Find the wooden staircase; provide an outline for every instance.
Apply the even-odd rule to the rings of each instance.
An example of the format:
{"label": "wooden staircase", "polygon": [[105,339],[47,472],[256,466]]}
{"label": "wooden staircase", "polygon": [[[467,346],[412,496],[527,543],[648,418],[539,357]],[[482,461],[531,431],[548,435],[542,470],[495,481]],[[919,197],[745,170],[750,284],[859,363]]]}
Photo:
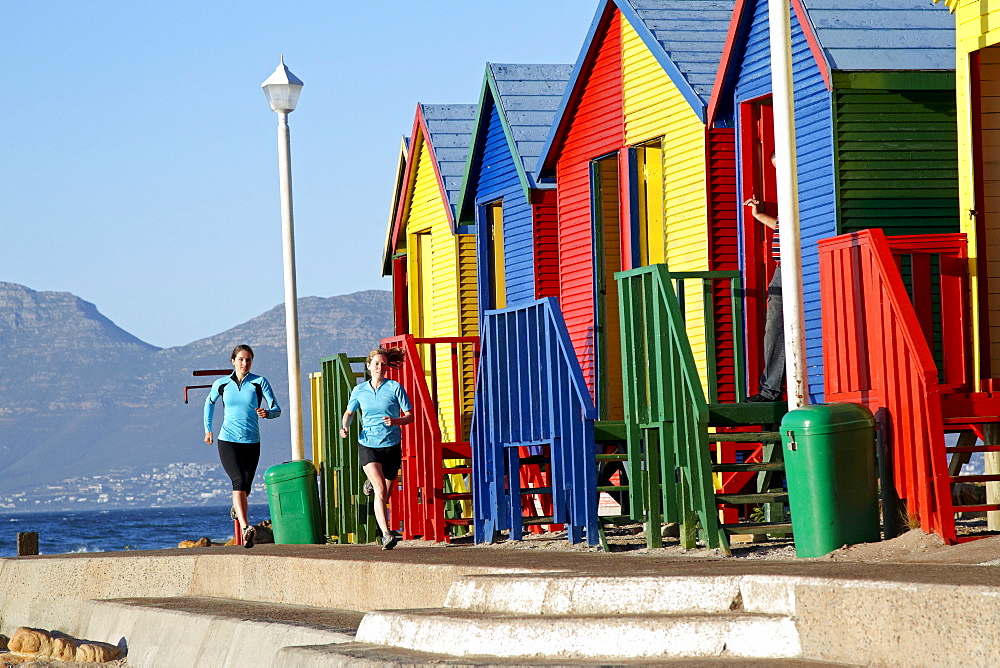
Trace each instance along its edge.
{"label": "wooden staircase", "polygon": [[[976,387],[971,330],[967,242],[964,234],[949,234],[887,237],[877,228],[820,241],[820,274],[835,278],[822,283],[825,390],[827,401],[849,401],[866,405],[877,418],[881,456],[889,461],[882,488],[891,488],[904,506],[894,513],[883,498],[883,516],[888,530],[899,513],[916,520],[924,531],[937,533],[948,543],[963,542],[995,533],[958,534],[954,516],[965,511],[1000,511],[1000,503],[954,506],[951,486],[961,482],[998,482],[1000,475],[961,475],[962,460],[974,453],[1000,452],[1000,393],[993,392],[993,380],[984,380]],[[946,446],[945,432],[964,432],[955,446]]]}
{"label": "wooden staircase", "polygon": [[[788,494],[784,484],[785,463],[783,459],[780,434],[777,429],[787,408],[785,402],[761,403],[709,404],[709,426],[730,429],[737,427],[753,430],[733,432],[718,431],[708,434],[708,442],[715,445],[720,460],[724,443],[748,455],[741,463],[721,462],[712,465],[712,473],[738,473],[749,479],[741,490],[733,492],[725,491],[725,486],[716,492],[716,501],[724,519],[721,528],[727,536],[746,534],[785,536],[792,534],[792,526],[787,514]],[[753,514],[745,511],[747,507],[762,509],[762,519],[755,521]],[[734,515],[737,521],[724,521]]]}
{"label": "wooden staircase", "polygon": [[[616,273],[619,286],[624,378],[625,425],[632,519],[645,522],[648,547],[662,546],[661,522],[680,522],[682,547],[693,548],[699,538],[705,546],[729,552],[729,535],[752,533],[784,535],[790,532],[784,509],[787,496],[783,487],[783,462],[776,430],[787,407],[782,403],[742,403],[746,399],[739,272],[670,272],[663,264]],[[677,293],[683,294],[685,280],[700,283],[702,299],[701,324],[706,353],[706,379],[698,372],[689,338],[690,322]],[[748,461],[738,463],[717,459],[725,444],[754,453]],[[763,507],[765,522],[747,522],[747,506]],[[733,480],[716,491],[716,475],[728,473]],[[719,522],[719,513],[737,521]],[[732,402],[719,401],[727,393]]]}

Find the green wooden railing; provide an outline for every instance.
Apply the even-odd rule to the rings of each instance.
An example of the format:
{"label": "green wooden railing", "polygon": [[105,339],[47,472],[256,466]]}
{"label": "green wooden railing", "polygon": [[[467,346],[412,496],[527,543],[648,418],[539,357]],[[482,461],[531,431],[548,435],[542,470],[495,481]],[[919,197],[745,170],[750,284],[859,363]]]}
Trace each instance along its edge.
{"label": "green wooden railing", "polygon": [[358,371],[352,365],[364,365],[365,357],[349,357],[343,353],[321,359],[322,429],[323,462],[321,467],[325,522],[325,533],[338,543],[366,543],[376,540],[376,523],[369,498],[361,494],[365,476],[359,465],[357,447],[360,420],[353,420],[347,438],[341,438],[339,433],[342,416],[346,409],[351,392],[360,378],[365,376],[363,369]]}
{"label": "green wooden railing", "polygon": [[[694,548],[697,533],[708,547],[719,547],[727,544],[718,521],[708,438],[709,404],[719,401],[721,354],[725,351],[731,371],[729,381],[737,402],[745,398],[741,303],[738,272],[671,272],[662,264],[616,273],[619,283],[624,399],[632,519],[646,522],[647,545],[661,547],[661,521],[681,523],[681,545]],[[701,281],[707,360],[707,397],[693,357],[682,305],[673,286],[676,280],[682,295],[685,281]],[[729,282],[728,335],[725,344],[717,339],[718,284],[724,280]]]}

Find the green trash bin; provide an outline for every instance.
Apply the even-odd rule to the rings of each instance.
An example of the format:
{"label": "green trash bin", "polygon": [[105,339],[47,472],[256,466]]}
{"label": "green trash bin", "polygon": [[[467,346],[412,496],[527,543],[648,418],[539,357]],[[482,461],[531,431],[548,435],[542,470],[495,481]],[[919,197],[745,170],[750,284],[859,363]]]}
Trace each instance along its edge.
{"label": "green trash bin", "polygon": [[865,406],[849,403],[829,403],[806,406],[789,412],[784,416],[780,427],[785,461],[789,501],[797,557],[819,557],[845,545],[880,540],[876,463],[875,425],[873,415]]}
{"label": "green trash bin", "polygon": [[324,536],[322,532],[316,469],[310,460],[298,460],[286,462],[269,467],[264,474],[275,544],[319,544],[324,542]]}

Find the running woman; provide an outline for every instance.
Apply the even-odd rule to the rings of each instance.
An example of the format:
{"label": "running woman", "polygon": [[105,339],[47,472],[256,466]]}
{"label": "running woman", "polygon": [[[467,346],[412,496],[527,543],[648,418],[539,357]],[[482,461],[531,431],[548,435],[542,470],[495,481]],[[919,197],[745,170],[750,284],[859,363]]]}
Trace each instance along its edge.
{"label": "running woman", "polygon": [[[232,497],[234,513],[240,524],[244,547],[249,549],[254,545],[255,529],[249,522],[247,500],[260,458],[260,439],[258,423],[259,418],[271,419],[279,417],[281,412],[270,385],[264,377],[250,373],[254,355],[250,346],[241,343],[232,351],[231,360],[234,370],[232,374],[214,381],[204,407],[205,444],[213,445],[212,427],[215,404],[219,399],[223,399],[225,407],[223,423],[219,433],[218,450],[221,461],[232,482]],[[261,408],[262,401],[266,401],[267,408]]]}
{"label": "running woman", "polygon": [[401,427],[414,421],[411,402],[404,388],[398,382],[385,378],[386,370],[401,368],[406,353],[399,349],[381,347],[370,352],[365,363],[371,378],[352,390],[347,409],[342,418],[341,438],[346,438],[354,413],[360,407],[362,414],[362,427],[359,433],[359,462],[367,477],[366,492],[369,485],[375,498],[374,507],[376,519],[382,534],[382,549],[391,550],[398,542],[397,536],[389,529],[388,506],[401,464]]}

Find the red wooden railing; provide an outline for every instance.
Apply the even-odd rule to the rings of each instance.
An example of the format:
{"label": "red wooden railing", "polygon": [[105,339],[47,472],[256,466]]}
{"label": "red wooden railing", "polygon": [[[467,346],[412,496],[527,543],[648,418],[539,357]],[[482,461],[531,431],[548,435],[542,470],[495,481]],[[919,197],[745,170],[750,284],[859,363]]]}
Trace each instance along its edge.
{"label": "red wooden railing", "polygon": [[[471,447],[468,441],[468,421],[465,408],[471,404],[463,377],[469,372],[475,377],[479,351],[479,337],[453,337],[419,338],[408,334],[381,340],[384,347],[402,348],[406,353],[406,361],[401,369],[391,371],[389,375],[400,382],[407,391],[414,406],[415,422],[402,429],[402,514],[404,539],[421,538],[439,543],[449,539],[448,526],[472,524],[471,517],[446,518],[446,502],[450,500],[471,500],[471,493],[445,493],[445,476],[455,474],[468,475],[471,471],[470,464],[447,468],[444,460],[471,460]],[[448,385],[450,380],[452,406],[450,427],[451,439],[445,442],[439,415],[439,388]],[[449,356],[448,379],[439,379],[438,358],[442,354]]]}
{"label": "red wooden railing", "polygon": [[[882,408],[883,430],[890,438],[896,493],[907,502],[908,513],[916,515],[923,530],[936,533],[950,543],[957,542],[944,438],[941,393],[971,386],[970,349],[966,302],[966,236],[959,234],[895,237],[888,241],[881,230],[872,229],[819,241],[825,386],[826,400],[861,403],[876,413]],[[928,339],[933,336],[934,310],[940,313],[943,365],[940,377]],[[912,298],[908,293],[900,271],[904,254],[910,256]],[[938,256],[940,295],[934,305],[931,255]]]}

